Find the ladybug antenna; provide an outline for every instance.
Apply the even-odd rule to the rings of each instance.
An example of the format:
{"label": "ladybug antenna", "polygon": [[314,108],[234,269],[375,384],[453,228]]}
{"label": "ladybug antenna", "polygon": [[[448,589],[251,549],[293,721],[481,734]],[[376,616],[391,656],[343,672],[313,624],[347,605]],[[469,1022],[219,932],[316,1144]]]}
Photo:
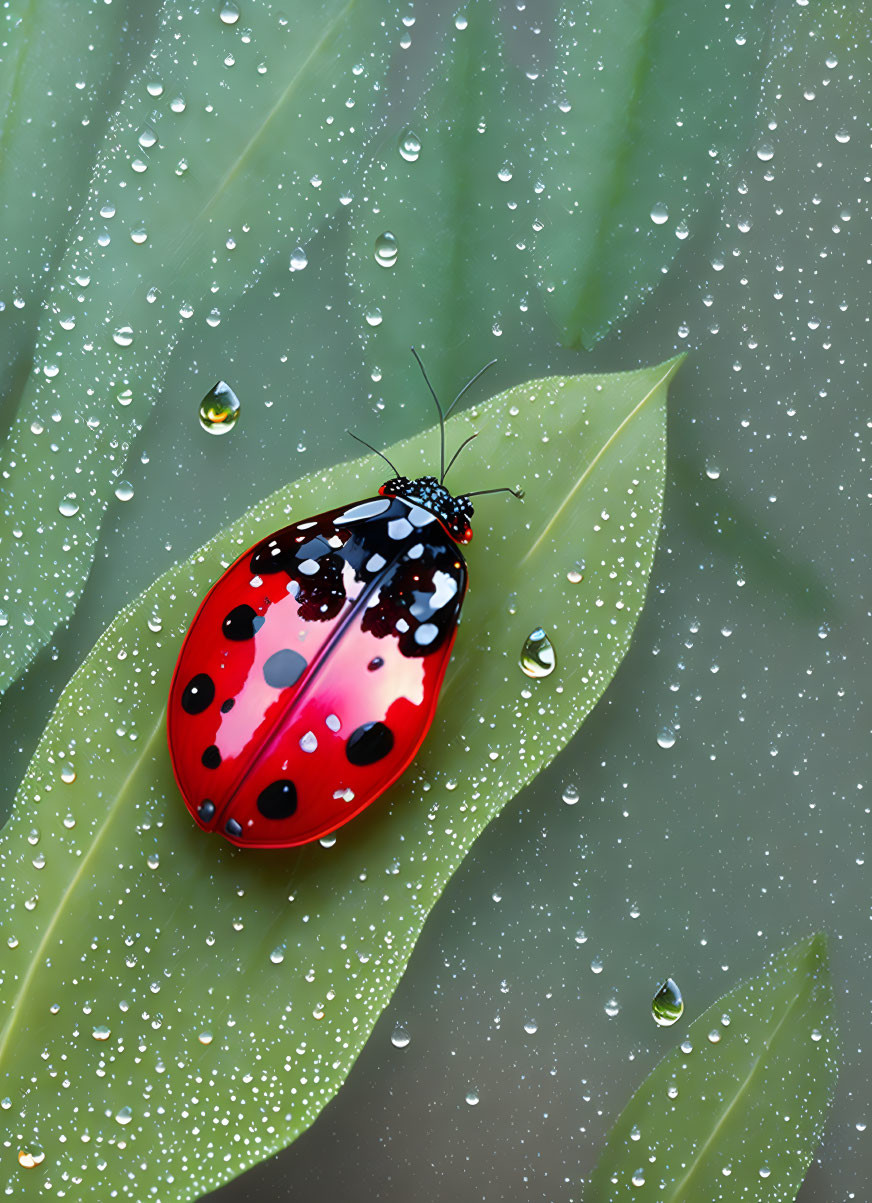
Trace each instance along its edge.
{"label": "ladybug antenna", "polygon": [[473,375],[460,391],[445,412],[446,420],[458,402],[472,385],[491,367],[498,362],[496,358],[486,364]]}
{"label": "ladybug antenna", "polygon": [[376,448],[349,430],[345,430],[347,434],[385,460],[393,471],[396,477],[402,477],[399,471],[388,457]]}
{"label": "ladybug antenna", "polygon": [[410,349],[419,366],[425,381],[438,410],[440,427],[440,444],[441,458],[440,463],[441,473],[440,480],[444,479],[445,471],[445,428],[444,430],[445,416],[436,393],[428,377],[422,361],[413,345]]}
{"label": "ladybug antenna", "polygon": [[515,490],[507,487],[476,491],[469,493],[463,495],[469,497],[502,492],[508,492],[518,499],[522,501],[525,495],[523,490]]}
{"label": "ladybug antenna", "polygon": [[460,446],[454,454],[448,464],[443,475],[443,480],[462,451],[474,438],[478,437],[478,431],[469,436]]}

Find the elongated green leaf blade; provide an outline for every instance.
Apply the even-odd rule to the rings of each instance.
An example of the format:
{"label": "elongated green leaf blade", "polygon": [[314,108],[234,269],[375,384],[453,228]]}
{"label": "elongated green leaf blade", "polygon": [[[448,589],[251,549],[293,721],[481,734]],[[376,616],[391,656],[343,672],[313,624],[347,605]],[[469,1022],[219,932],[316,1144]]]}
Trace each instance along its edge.
{"label": "elongated green leaf blade", "polygon": [[744,0],[731,4],[728,13],[706,4],[689,5],[683,0],[610,0],[600,4],[563,6],[555,76],[555,113],[536,152],[542,163],[541,232],[535,245],[551,313],[569,344],[593,345],[616,317],[629,313],[641,296],[653,291],[693,228],[700,206],[722,169],[745,144],[758,99],[773,18],[783,6]]}
{"label": "elongated green leaf blade", "polygon": [[741,1200],[787,1203],[795,1198],[822,1134],[839,1067],[825,936],[818,933],[775,957],[764,973],[730,991],[690,1025],[687,1041],[667,1055],[641,1086],[615,1124],[585,1196],[586,1203],[613,1203],[625,1199],[680,1203],[690,1200]]}
{"label": "elongated green leaf blade", "polygon": [[[0,1054],[7,1098],[5,1170],[20,1200],[43,1198],[43,1184],[76,1181],[79,1198],[192,1199],[291,1142],[312,1121],[341,1084],[398,981],[427,915],[474,839],[498,811],[571,737],[618,668],[642,605],[657,537],[664,481],[666,389],[679,361],[615,376],[551,378],[525,384],[449,421],[450,446],[477,430],[476,454],[455,468],[460,490],[482,483],[482,464],[499,466],[499,481],[524,483],[527,499],[479,498],[475,540],[468,547],[471,587],[434,727],[412,768],[381,801],[337,835],[335,844],[276,853],[241,852],[195,828],[174,785],[165,744],[165,700],[181,637],[204,591],[241,549],[287,521],[374,493],[384,474],[373,456],[311,476],[274,494],[161,579],[118,616],[67,687],[37,751],[0,842],[0,866],[5,896]],[[556,648],[552,675],[532,680],[518,666],[525,638],[541,625]],[[387,452],[408,473],[431,464],[438,434],[432,430]]]}
{"label": "elongated green leaf blade", "polygon": [[[0,630],[0,689],[6,688],[71,612],[90,569],[100,525],[132,440],[148,416],[179,330],[186,320],[217,322],[263,269],[263,263],[305,241],[334,209],[380,120],[379,87],[389,48],[378,0],[299,0],[286,6],[249,5],[243,22],[235,5],[192,5],[179,0],[165,5],[149,68],[129,85],[98,158],[92,185],[40,323],[33,363],[2,458],[3,512],[0,521],[1,608],[9,620]],[[163,92],[156,98],[147,91],[158,65]]]}
{"label": "elongated green leaf blade", "polygon": [[87,189],[95,155],[135,62],[137,68],[154,34],[155,9],[126,0],[82,0],[73,6],[66,0],[14,0],[3,8],[0,42],[0,319],[0,420],[4,429],[17,401],[16,390],[29,366],[41,302]]}

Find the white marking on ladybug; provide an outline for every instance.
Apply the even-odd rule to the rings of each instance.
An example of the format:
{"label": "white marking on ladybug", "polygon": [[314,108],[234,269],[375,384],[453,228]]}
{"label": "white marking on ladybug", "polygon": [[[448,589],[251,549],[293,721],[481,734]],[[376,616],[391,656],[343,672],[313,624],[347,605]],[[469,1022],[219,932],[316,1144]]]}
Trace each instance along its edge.
{"label": "white marking on ladybug", "polygon": [[436,515],[430,511],[416,506],[410,506],[409,511],[407,516],[412,525],[419,528],[424,526],[436,520]]}
{"label": "white marking on ladybug", "polygon": [[405,518],[398,518],[390,521],[387,528],[388,536],[394,540],[401,540],[406,538],[413,532],[413,525]]}
{"label": "white marking on ladybug", "polygon": [[335,519],[335,525],[343,524],[358,521],[384,513],[392,505],[389,498],[376,498],[353,507]]}
{"label": "white marking on ladybug", "polygon": [[301,523],[297,524],[297,530],[301,530],[301,531],[310,529],[316,526],[318,522],[312,521],[308,521]]}
{"label": "white marking on ladybug", "polygon": [[435,585],[435,589],[429,600],[430,608],[439,609],[452,599],[457,593],[458,585],[455,577],[438,569],[433,575],[433,581]]}
{"label": "white marking on ladybug", "polygon": [[426,646],[433,642],[438,634],[438,627],[432,623],[425,623],[418,627],[415,633],[415,642],[421,646]]}
{"label": "white marking on ladybug", "polygon": [[331,731],[338,732],[341,726],[341,722],[338,716],[334,714],[329,714],[325,721],[326,725]]}
{"label": "white marking on ladybug", "polygon": [[256,588],[262,586],[263,582],[262,578],[258,575],[255,575],[250,579],[249,584],[251,587]]}
{"label": "white marking on ladybug", "polygon": [[347,802],[353,801],[355,796],[353,790],[346,788],[346,789],[334,791],[333,796],[334,800],[343,800]]}
{"label": "white marking on ladybug", "polygon": [[308,731],[300,738],[299,743],[301,750],[308,753],[314,752],[318,746],[317,738],[313,731]]}
{"label": "white marking on ladybug", "polygon": [[368,560],[365,566],[367,571],[374,572],[381,570],[385,565],[387,560],[378,553],[374,553]]}
{"label": "white marking on ladybug", "polygon": [[409,629],[409,623],[405,619],[401,618],[396,621],[396,629],[402,633],[406,633]]}
{"label": "white marking on ladybug", "polygon": [[295,598],[299,595],[300,589],[300,585],[298,581],[292,580],[286,585],[286,591]]}
{"label": "white marking on ladybug", "polygon": [[319,564],[317,560],[309,559],[305,559],[299,565],[299,571],[303,574],[310,576],[316,574],[319,570]]}
{"label": "white marking on ladybug", "polygon": [[422,543],[418,543],[408,550],[407,553],[408,558],[413,559],[420,558],[423,553],[424,547]]}
{"label": "white marking on ladybug", "polygon": [[338,535],[333,535],[328,538],[327,542],[331,548],[338,549],[342,548],[344,544],[343,540]]}

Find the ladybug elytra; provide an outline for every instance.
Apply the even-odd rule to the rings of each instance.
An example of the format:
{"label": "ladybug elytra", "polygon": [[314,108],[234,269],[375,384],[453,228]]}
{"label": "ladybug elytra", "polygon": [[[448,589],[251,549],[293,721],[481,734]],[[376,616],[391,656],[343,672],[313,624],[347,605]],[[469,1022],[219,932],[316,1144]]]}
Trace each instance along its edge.
{"label": "ladybug elytra", "polygon": [[414,757],[431,724],[454,640],[467,582],[467,567],[459,546],[472,538],[473,493],[455,497],[445,488],[444,414],[424,372],[441,417],[442,475],[409,480],[396,471],[374,497],[290,524],[249,548],[226,570],[201,603],[182,645],[169,693],[168,740],[175,778],[197,824],[242,847],[287,848],[322,838],[357,815],[396,781]]}

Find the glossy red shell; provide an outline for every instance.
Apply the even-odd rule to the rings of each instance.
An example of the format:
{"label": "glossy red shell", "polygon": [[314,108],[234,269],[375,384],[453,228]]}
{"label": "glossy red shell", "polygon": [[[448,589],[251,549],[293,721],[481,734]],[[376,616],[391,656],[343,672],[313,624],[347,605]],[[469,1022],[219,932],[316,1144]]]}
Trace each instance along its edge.
{"label": "glossy red shell", "polygon": [[288,847],[318,839],[358,815],[398,778],[413,758],[430,726],[450,654],[467,580],[464,558],[435,515],[409,498],[379,497],[339,508],[282,529],[245,552],[226,571],[202,602],[183,643],[171,687],[168,708],[168,741],[176,779],[190,813],[203,829],[216,831],[242,847]]}

